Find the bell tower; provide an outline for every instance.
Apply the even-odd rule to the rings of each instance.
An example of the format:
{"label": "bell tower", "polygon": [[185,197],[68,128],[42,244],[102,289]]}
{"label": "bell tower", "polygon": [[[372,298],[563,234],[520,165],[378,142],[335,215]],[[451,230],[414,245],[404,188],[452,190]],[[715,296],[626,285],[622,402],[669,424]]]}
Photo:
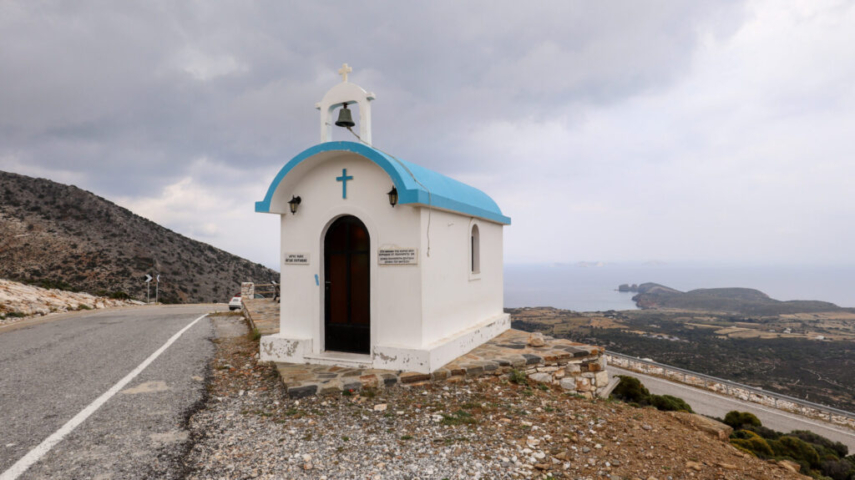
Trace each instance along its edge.
{"label": "bell tower", "polygon": [[332,141],[332,114],[337,108],[356,103],[359,107],[359,135],[362,141],[370,146],[372,142],[371,125],[371,107],[370,102],[375,99],[374,93],[370,93],[359,86],[348,81],[348,75],[353,69],[345,63],[338,72],[342,77],[342,82],[333,87],[326,93],[321,101],[314,106],[320,110],[321,143]]}

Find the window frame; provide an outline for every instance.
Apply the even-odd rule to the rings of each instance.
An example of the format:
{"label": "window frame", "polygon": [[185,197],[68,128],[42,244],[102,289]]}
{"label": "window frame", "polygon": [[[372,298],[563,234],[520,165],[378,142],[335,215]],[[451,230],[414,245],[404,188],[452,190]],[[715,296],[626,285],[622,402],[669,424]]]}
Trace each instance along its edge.
{"label": "window frame", "polygon": [[468,253],[468,269],[469,281],[480,279],[482,271],[481,256],[481,229],[479,223],[473,219],[470,223],[468,231],[468,243],[467,247]]}

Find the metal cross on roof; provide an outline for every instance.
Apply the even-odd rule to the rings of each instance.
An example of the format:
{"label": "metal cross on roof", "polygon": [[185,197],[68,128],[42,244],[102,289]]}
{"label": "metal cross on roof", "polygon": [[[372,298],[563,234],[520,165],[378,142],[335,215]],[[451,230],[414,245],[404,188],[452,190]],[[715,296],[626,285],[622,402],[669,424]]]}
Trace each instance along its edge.
{"label": "metal cross on roof", "polygon": [[349,64],[345,63],[344,63],[341,69],[337,70],[339,74],[342,75],[343,81],[343,82],[347,82],[348,80],[348,75],[351,71],[352,73],[352,68],[347,65]]}

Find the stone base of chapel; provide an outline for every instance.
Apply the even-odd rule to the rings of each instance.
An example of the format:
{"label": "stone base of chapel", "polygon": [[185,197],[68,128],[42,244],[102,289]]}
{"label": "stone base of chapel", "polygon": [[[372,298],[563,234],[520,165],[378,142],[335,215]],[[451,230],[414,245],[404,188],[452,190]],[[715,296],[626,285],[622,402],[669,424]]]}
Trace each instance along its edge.
{"label": "stone base of chapel", "polygon": [[431,383],[449,383],[468,382],[476,379],[507,378],[512,374],[516,377],[524,373],[530,381],[553,385],[567,392],[589,398],[596,396],[607,397],[617,383],[618,378],[611,378],[605,370],[605,357],[601,348],[543,336],[544,343],[539,346],[529,345],[529,332],[510,329],[431,373],[361,367],[346,367],[312,364],[276,363],[277,369],[288,395],[296,398],[313,395],[340,394],[345,391],[356,393],[364,389],[408,388],[421,386]]}
{"label": "stone base of chapel", "polygon": [[387,370],[396,370],[429,374],[441,368],[450,362],[480,346],[509,329],[511,324],[510,315],[502,313],[468,329],[420,348],[389,345],[374,345],[371,355],[357,355],[334,352],[313,353],[313,340],[308,338],[294,338],[280,333],[262,336],[260,343],[260,360],[286,363],[328,365],[349,368],[369,368]]}
{"label": "stone base of chapel", "polygon": [[510,328],[510,315],[503,314],[487,320],[480,325],[434,343],[422,349],[412,349],[390,346],[375,346],[373,355],[358,355],[333,352],[313,353],[312,339],[288,338],[278,333],[279,309],[266,305],[270,299],[244,302],[244,313],[253,326],[262,333],[260,360],[274,362],[289,395],[294,397],[340,393],[344,390],[358,391],[364,388],[414,387],[431,382],[458,382],[481,376],[507,376],[513,371],[524,372],[532,381],[556,385],[568,392],[588,397],[608,395],[618,381],[606,374],[604,348],[544,336],[543,346],[529,345],[529,333]]}

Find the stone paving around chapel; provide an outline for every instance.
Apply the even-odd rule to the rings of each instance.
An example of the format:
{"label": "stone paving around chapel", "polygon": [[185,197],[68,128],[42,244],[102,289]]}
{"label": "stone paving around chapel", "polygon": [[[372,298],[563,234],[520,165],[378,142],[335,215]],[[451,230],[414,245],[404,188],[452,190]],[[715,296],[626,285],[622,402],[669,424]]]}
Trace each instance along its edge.
{"label": "stone paving around chapel", "polygon": [[516,330],[509,330],[430,374],[372,369],[348,368],[333,366],[277,363],[277,368],[289,395],[299,397],[316,394],[339,393],[343,390],[357,391],[363,388],[384,388],[400,385],[406,387],[421,386],[431,382],[458,383],[467,378],[486,376],[506,376],[513,371],[525,372],[533,380],[544,383],[560,385],[563,389],[589,398],[604,391],[609,383],[602,349],[565,340],[539,336]]}
{"label": "stone paving around chapel", "polygon": [[[510,329],[430,374],[414,372],[304,364],[277,363],[277,368],[288,394],[299,398],[310,395],[338,393],[344,390],[357,391],[363,388],[385,388],[397,385],[408,387],[423,385],[428,382],[458,383],[467,378],[508,375],[513,371],[523,372],[538,382],[559,385],[564,390],[590,398],[596,395],[607,395],[611,381],[605,370],[604,350],[598,347]],[[264,335],[278,333],[279,305],[269,299],[255,299],[244,303],[244,311],[255,330]]]}

